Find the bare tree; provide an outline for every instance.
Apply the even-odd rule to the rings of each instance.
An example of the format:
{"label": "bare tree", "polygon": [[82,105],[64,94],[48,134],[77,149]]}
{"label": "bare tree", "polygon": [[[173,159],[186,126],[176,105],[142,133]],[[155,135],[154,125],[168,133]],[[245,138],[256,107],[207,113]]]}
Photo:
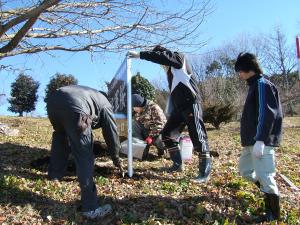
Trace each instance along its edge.
{"label": "bare tree", "polygon": [[207,105],[218,104],[231,104],[239,109],[238,111],[242,110],[242,106],[244,103],[247,91],[247,86],[245,82],[240,81],[234,69],[235,61],[240,52],[252,52],[260,57],[265,47],[259,37],[260,36],[256,36],[245,34],[241,34],[236,39],[224,43],[219,47],[211,50],[201,55],[194,55],[191,57],[192,61],[193,70],[199,81],[199,87],[202,97],[203,102]]}
{"label": "bare tree", "polygon": [[286,91],[288,91],[289,87],[288,79],[288,75],[295,70],[296,66],[296,58],[292,46],[288,46],[287,38],[281,27],[275,27],[274,32],[265,38],[266,43],[266,47],[264,53],[264,64],[267,69],[269,74],[273,74],[282,75],[284,78],[284,82],[283,86]]}
{"label": "bare tree", "polygon": [[[197,38],[200,34],[200,26],[212,9],[210,0],[185,0],[187,1],[174,0],[163,3],[166,1],[144,0],[26,0],[0,0],[1,19],[0,34],[0,58],[8,57],[17,55],[57,50],[76,52],[81,51],[97,52],[108,51],[119,51],[144,47],[151,47],[157,44],[182,45],[188,45],[193,47],[197,47],[201,46],[205,43]],[[169,4],[176,5],[176,7],[167,8]]]}
{"label": "bare tree", "polygon": [[281,91],[282,100],[283,100],[284,111],[292,115],[294,114],[294,102],[297,97],[295,94],[297,94],[297,90],[295,90],[295,82],[290,82],[292,73],[295,71],[297,63],[294,51],[293,46],[289,45],[285,34],[283,30],[280,26],[277,26],[272,33],[266,36],[265,40],[265,44],[266,48],[263,54],[263,59],[264,65],[270,75],[281,76],[282,83],[279,87]]}
{"label": "bare tree", "polygon": [[244,33],[246,34],[241,34],[236,38],[232,40],[224,42],[221,46],[210,50],[206,52],[199,55],[193,54],[189,55],[192,62],[193,69],[197,76],[200,81],[207,77],[214,76],[231,76],[235,74],[234,68],[234,64],[237,57],[239,53],[244,52],[250,52],[262,59],[262,55],[264,51],[265,47],[265,42],[262,40],[261,35],[256,35],[256,36]]}

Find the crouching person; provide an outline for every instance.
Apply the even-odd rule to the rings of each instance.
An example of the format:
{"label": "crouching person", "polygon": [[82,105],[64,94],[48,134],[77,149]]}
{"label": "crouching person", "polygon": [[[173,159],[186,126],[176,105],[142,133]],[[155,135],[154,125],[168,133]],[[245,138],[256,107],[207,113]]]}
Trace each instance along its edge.
{"label": "crouching person", "polygon": [[153,145],[157,148],[158,152],[158,156],[164,156],[164,147],[160,133],[164,126],[166,122],[166,118],[164,114],[162,109],[157,104],[152,101],[148,100],[140,95],[138,94],[132,94],[132,103],[134,114],[134,118],[132,126],[132,133],[133,137],[143,140],[147,143],[146,149],[144,151],[144,156],[146,159],[150,146]]}
{"label": "crouching person", "polygon": [[238,57],[235,65],[235,69],[239,74],[240,78],[247,81],[249,88],[242,115],[241,122],[241,143],[244,148],[240,157],[239,166],[240,174],[244,177],[255,183],[265,195],[265,214],[258,218],[256,222],[260,222],[278,220],[280,217],[279,192],[276,182],[274,178],[275,174],[275,158],[274,147],[278,146],[281,140],[282,126],[282,110],[278,92],[274,84],[262,76],[262,71],[256,58],[252,53],[241,53]]}
{"label": "crouching person", "polygon": [[53,93],[49,98],[47,102],[47,110],[49,119],[54,129],[52,140],[50,163],[48,170],[48,175],[50,179],[55,179],[59,180],[64,176],[70,151],[74,157],[76,167],[76,171],[81,191],[82,215],[90,219],[101,218],[111,212],[112,208],[109,204],[99,207],[97,200],[97,192],[95,184],[93,180],[94,160],[93,147],[93,138],[92,129],[102,128],[102,133],[109,150],[114,165],[123,172],[119,156],[120,145],[119,138],[115,121],[113,117],[112,107],[107,99],[103,94],[96,90],[88,87],[74,85],[60,88]]}

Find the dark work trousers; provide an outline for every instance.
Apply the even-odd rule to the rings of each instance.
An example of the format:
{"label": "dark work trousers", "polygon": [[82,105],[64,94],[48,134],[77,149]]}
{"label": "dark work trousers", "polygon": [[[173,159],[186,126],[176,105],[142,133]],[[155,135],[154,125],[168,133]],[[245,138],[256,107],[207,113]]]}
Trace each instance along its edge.
{"label": "dark work trousers", "polygon": [[[76,171],[81,191],[82,212],[94,210],[98,207],[96,187],[93,180],[94,161],[93,144],[93,138],[91,124],[86,122],[83,115],[77,113],[64,110],[56,110],[48,108],[48,117],[54,129],[52,140],[50,163],[48,170],[49,179],[61,179],[64,175],[67,166],[67,162],[70,151],[71,151],[75,159]],[[66,146],[70,145],[70,149]],[[81,125],[85,122],[84,126]],[[84,130],[81,128],[84,127]]]}
{"label": "dark work trousers", "polygon": [[178,145],[178,137],[182,130],[182,125],[187,125],[190,138],[191,138],[193,145],[195,151],[202,154],[207,154],[209,157],[209,148],[207,139],[207,135],[203,120],[202,119],[202,112],[200,104],[196,102],[196,104],[191,105],[182,111],[178,111],[174,109],[171,114],[167,121],[166,125],[162,131],[162,138],[165,145],[171,154],[179,150]]}
{"label": "dark work trousers", "polygon": [[149,131],[145,128],[143,124],[138,121],[134,120],[132,122],[132,136],[141,140],[145,140],[148,136],[149,135]]}
{"label": "dark work trousers", "polygon": [[[143,124],[138,121],[134,120],[133,119],[132,126],[132,136],[135,138],[137,138],[144,141],[149,135],[149,130],[145,128]],[[153,137],[155,138],[154,141],[153,145],[158,149],[158,153],[161,154],[165,153],[164,152],[164,147],[161,138],[157,137]]]}

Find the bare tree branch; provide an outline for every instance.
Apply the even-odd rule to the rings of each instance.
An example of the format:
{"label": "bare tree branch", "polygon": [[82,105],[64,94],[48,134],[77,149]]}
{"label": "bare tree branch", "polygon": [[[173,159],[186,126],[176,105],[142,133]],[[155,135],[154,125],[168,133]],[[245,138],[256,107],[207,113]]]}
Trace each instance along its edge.
{"label": "bare tree branch", "polygon": [[34,17],[29,19],[24,25],[10,41],[8,44],[1,48],[0,49],[0,53],[5,53],[10,51],[14,49],[19,44],[22,39],[26,34],[27,32],[32,26],[36,21],[37,20],[39,15],[38,15]]}
{"label": "bare tree branch", "polygon": [[7,23],[1,26],[0,29],[0,37],[8,30],[14,26],[27,20],[34,17],[38,17],[43,11],[50,7],[51,7],[61,1],[62,0],[44,0],[39,6],[30,10],[24,14],[21,15],[11,20]]}
{"label": "bare tree branch", "polygon": [[[65,0],[45,0],[39,5],[40,0],[32,0],[25,6],[23,0],[15,0],[20,2],[19,6],[23,4],[24,6],[19,8],[3,5],[2,10],[1,17],[4,24],[0,29],[0,59],[21,54],[28,54],[46,51],[60,50],[63,51],[90,51],[94,52],[111,51],[117,52],[137,48],[147,48],[157,44],[168,44],[168,47],[181,46],[187,46],[194,49],[204,46],[205,42],[199,38],[201,25],[212,10],[210,0],[187,0],[183,2],[178,0],[174,0],[169,4],[177,4],[178,7],[172,9],[168,8],[154,0]],[[33,15],[39,15],[35,23],[29,22]],[[21,27],[22,21],[26,23]],[[1,36],[1,32],[6,34]],[[29,28],[29,24],[33,25]]]}
{"label": "bare tree branch", "polygon": [[271,74],[275,74],[282,75],[284,78],[284,85],[286,93],[290,92],[289,91],[288,75],[294,70],[297,64],[296,63],[295,57],[294,57],[292,49],[287,43],[286,37],[281,27],[275,27],[274,31],[269,35],[266,38],[266,47],[264,53],[264,57],[268,59],[269,60],[265,60],[265,65],[268,69]]}

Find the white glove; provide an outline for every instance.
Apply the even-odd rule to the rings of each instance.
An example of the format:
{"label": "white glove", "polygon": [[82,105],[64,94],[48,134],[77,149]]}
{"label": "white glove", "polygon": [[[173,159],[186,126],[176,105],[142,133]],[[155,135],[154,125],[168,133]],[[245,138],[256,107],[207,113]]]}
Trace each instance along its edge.
{"label": "white glove", "polygon": [[263,153],[264,153],[264,149],[265,145],[263,141],[256,141],[256,142],[253,147],[253,155],[258,158],[262,157]]}
{"label": "white glove", "polygon": [[135,51],[128,51],[127,56],[130,58],[140,58],[140,53]]}

